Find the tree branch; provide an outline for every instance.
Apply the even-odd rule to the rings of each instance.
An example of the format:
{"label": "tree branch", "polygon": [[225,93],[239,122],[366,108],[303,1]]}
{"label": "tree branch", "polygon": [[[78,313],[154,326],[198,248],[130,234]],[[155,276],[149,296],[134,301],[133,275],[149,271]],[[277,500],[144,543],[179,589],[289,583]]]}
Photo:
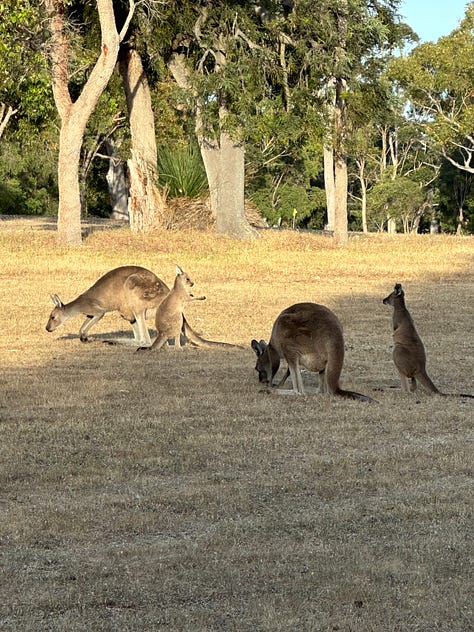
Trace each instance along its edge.
{"label": "tree branch", "polygon": [[0,139],[3,134],[7,126],[10,119],[19,109],[13,109],[12,106],[8,106],[8,108],[6,111],[6,106],[3,102],[0,105]]}
{"label": "tree branch", "polygon": [[127,32],[135,10],[135,5],[136,7],[134,0],[129,0],[129,11],[126,19],[121,31],[120,30],[119,38],[119,42],[122,42]]}

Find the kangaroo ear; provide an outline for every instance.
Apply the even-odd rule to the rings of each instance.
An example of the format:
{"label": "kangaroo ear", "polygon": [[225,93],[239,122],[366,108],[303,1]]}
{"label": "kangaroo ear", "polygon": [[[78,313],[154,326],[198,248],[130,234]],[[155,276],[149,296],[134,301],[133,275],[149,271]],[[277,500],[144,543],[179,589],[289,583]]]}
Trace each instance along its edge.
{"label": "kangaroo ear", "polygon": [[53,294],[51,295],[50,295],[53,302],[56,307],[59,308],[63,307],[63,304],[61,300],[57,294]]}
{"label": "kangaroo ear", "polygon": [[261,356],[265,350],[266,346],[267,346],[265,341],[264,340],[260,340],[260,342],[256,342],[258,341],[254,339],[251,342],[251,347],[254,351],[256,353],[257,357]]}
{"label": "kangaroo ear", "polygon": [[261,354],[261,350],[258,342],[254,339],[252,339],[251,344],[251,348],[253,349],[257,356],[258,358]]}
{"label": "kangaroo ear", "polygon": [[403,289],[401,284],[397,283],[395,286],[394,291],[396,296],[404,295],[403,294]]}
{"label": "kangaroo ear", "polygon": [[184,273],[184,272],[180,267],[180,266],[176,264],[176,274],[179,275],[183,275]]}

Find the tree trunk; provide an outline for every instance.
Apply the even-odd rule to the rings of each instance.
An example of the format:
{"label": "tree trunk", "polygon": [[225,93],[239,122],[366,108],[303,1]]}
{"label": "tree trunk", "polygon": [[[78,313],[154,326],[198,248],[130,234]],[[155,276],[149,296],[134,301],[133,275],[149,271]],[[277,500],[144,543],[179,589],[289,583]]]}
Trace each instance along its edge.
{"label": "tree trunk", "polygon": [[216,219],[216,228],[218,233],[239,238],[244,238],[256,236],[256,232],[249,224],[245,215],[245,153],[243,145],[231,139],[227,132],[221,132],[220,155],[221,172],[219,183],[219,204]]}
{"label": "tree trunk", "polygon": [[362,227],[363,233],[368,234],[367,209],[367,188],[366,183],[364,178],[361,182],[361,215]]}
{"label": "tree trunk", "polygon": [[249,225],[245,215],[244,183],[245,169],[245,154],[243,146],[231,138],[226,132],[222,131],[219,144],[200,140],[201,150],[210,188],[210,197],[211,211],[216,220],[216,229],[218,233],[238,238],[243,238],[256,236],[256,231]]}
{"label": "tree trunk", "polygon": [[464,222],[464,217],[463,208],[460,204],[458,211],[457,222],[456,235],[461,235],[462,233]]}
{"label": "tree trunk", "polygon": [[390,234],[394,234],[397,232],[396,227],[396,219],[388,215],[387,220],[387,232]]}
{"label": "tree trunk", "polygon": [[80,122],[75,123],[77,117],[74,115],[63,119],[60,132],[58,163],[58,183],[59,201],[57,225],[59,242],[64,245],[73,246],[78,246],[82,244],[81,216],[81,199],[79,175],[80,154],[85,126],[82,126]]}
{"label": "tree trunk", "polygon": [[210,198],[210,206],[212,217],[217,221],[217,210],[219,207],[219,196],[220,158],[220,149],[218,143],[206,140],[198,137],[198,142],[208,182]]}
{"label": "tree trunk", "polygon": [[58,209],[58,237],[61,244],[72,246],[82,245],[81,226],[81,208],[79,178],[79,170],[80,154],[84,131],[91,114],[94,110],[100,97],[108,82],[116,64],[120,39],[125,32],[133,13],[132,2],[126,25],[120,36],[117,31],[113,5],[113,0],[97,0],[102,39],[101,52],[77,100],[73,103],[68,86],[68,71],[69,55],[64,13],[65,9],[63,0],[46,0],[45,4],[51,31],[51,44],[50,51],[52,70],[52,85],[54,98],[61,121],[59,144],[58,173],[59,204]]}
{"label": "tree trunk", "polygon": [[348,182],[347,163],[345,156],[336,153],[335,162],[335,212],[334,235],[334,240],[337,245],[346,245],[348,241],[347,201]]}
{"label": "tree trunk", "polygon": [[137,155],[132,149],[132,157],[127,162],[128,172],[128,176],[130,184],[129,195],[129,209],[130,227],[131,231],[136,233],[140,232],[144,233],[149,232],[159,227],[166,227],[164,200],[155,183],[154,179],[150,177],[149,164],[144,163],[141,155]]}
{"label": "tree trunk", "polygon": [[334,157],[333,148],[328,146],[325,144],[323,149],[324,169],[324,181],[326,198],[327,212],[327,230],[334,231],[335,219],[335,194]]}
{"label": "tree trunk", "polygon": [[345,153],[346,125],[345,104],[343,94],[345,87],[345,82],[338,78],[336,81],[336,92],[334,118],[335,132],[335,136],[336,140],[334,152],[335,195],[334,241],[339,245],[347,245],[348,239],[347,201],[348,187],[348,180],[347,159]]}
{"label": "tree trunk", "polygon": [[124,162],[117,157],[113,140],[107,139],[105,143],[106,150],[109,157],[109,168],[106,177],[112,209],[111,217],[114,219],[129,221],[128,204],[128,186],[125,175]]}
{"label": "tree trunk", "polygon": [[1,138],[8,124],[10,119],[18,110],[14,109],[10,106],[8,106],[8,110],[4,103],[0,103],[0,138]]}
{"label": "tree trunk", "polygon": [[[218,137],[209,138],[204,129],[199,103],[196,108],[195,121],[195,130],[203,161],[206,172],[210,194],[211,213],[216,220],[216,229],[218,233],[238,238],[246,238],[259,235],[248,223],[245,214],[245,153],[243,145],[237,141],[233,140],[225,130],[224,126],[227,113],[225,107],[221,107],[219,113],[219,128]],[[183,55],[175,54],[169,62],[169,68],[175,80],[180,87],[188,90],[192,89],[188,72]]]}
{"label": "tree trunk", "polygon": [[132,157],[127,161],[130,186],[130,198],[129,207],[130,225],[132,232],[147,232],[155,228],[164,226],[166,213],[166,202],[158,187],[157,154],[154,119],[149,85],[143,67],[141,59],[136,50],[124,46],[120,53],[119,67],[125,91],[129,116],[132,146]]}

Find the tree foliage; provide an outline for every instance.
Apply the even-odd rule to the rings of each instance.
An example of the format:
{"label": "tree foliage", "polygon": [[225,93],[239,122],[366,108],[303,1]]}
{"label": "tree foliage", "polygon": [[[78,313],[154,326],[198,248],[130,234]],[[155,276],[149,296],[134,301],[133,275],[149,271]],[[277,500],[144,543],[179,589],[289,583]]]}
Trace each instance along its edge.
{"label": "tree foliage", "polygon": [[391,74],[406,91],[411,104],[411,116],[417,120],[426,133],[426,142],[434,146],[449,161],[459,168],[474,173],[473,153],[474,149],[474,100],[473,96],[474,76],[474,3],[470,3],[466,10],[466,14],[459,27],[449,35],[441,38],[435,43],[429,42],[416,47],[409,56],[396,59],[392,63]]}
{"label": "tree foliage", "polygon": [[[323,0],[317,4],[310,0],[264,0],[256,6],[242,0],[173,0],[167,3],[138,3],[129,43],[139,52],[152,94],[157,142],[161,148],[161,171],[175,172],[167,182],[170,194],[181,192],[185,178],[191,183],[195,166],[184,149],[194,142],[198,103],[204,133],[211,138],[222,129],[245,147],[247,195],[256,201],[270,222],[321,228],[324,222],[323,148],[330,144],[347,163],[354,228],[381,229],[392,216],[400,229],[410,230],[437,216],[446,230],[472,230],[473,195],[471,188],[474,110],[472,95],[474,75],[474,3],[469,4],[459,28],[437,42],[419,45],[406,55],[392,55],[405,41],[417,39],[410,27],[398,19],[399,0]],[[0,104],[12,112],[0,140],[0,212],[55,212],[57,207],[54,157],[56,117],[44,47],[49,35],[42,4],[29,0],[0,1]],[[130,156],[130,134],[122,88],[115,72],[86,127],[80,162],[81,182],[88,182],[83,201],[89,212],[103,213],[108,200],[104,179],[108,158],[103,148],[105,139],[112,138],[119,154],[125,161]],[[79,96],[97,58],[100,34],[96,4],[79,0],[67,0],[67,26],[70,50],[68,87],[73,103]],[[169,71],[169,60],[182,53],[191,77],[191,90],[179,88]],[[334,127],[334,104],[341,108],[344,127]],[[118,21],[129,4],[120,1],[114,2]]]}
{"label": "tree foliage", "polygon": [[49,74],[43,48],[44,41],[47,36],[47,28],[43,13],[39,4],[26,0],[9,0],[0,2],[0,102],[9,104],[19,112],[19,116],[36,125],[41,125],[51,116],[54,109],[52,99]]}

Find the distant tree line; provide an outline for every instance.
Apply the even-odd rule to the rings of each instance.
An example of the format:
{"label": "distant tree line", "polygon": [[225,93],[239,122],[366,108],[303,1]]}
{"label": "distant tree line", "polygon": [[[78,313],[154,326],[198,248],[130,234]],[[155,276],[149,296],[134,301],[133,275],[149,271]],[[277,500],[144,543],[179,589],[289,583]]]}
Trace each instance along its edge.
{"label": "distant tree line", "polygon": [[417,35],[399,17],[400,0],[297,0],[268,0],[254,4],[239,0],[161,1],[157,0],[0,0],[0,214],[57,215],[60,242],[72,245],[81,244],[80,218],[89,215],[128,218],[131,229],[138,232],[166,226],[167,200],[171,197],[208,197],[218,233],[247,238],[255,233],[245,217],[245,200],[252,200],[270,225],[330,230],[339,244],[346,242],[348,231],[428,231],[436,225],[445,232],[474,233],[473,151],[474,107],[474,3],[469,3],[459,27],[435,43],[417,44]]}

